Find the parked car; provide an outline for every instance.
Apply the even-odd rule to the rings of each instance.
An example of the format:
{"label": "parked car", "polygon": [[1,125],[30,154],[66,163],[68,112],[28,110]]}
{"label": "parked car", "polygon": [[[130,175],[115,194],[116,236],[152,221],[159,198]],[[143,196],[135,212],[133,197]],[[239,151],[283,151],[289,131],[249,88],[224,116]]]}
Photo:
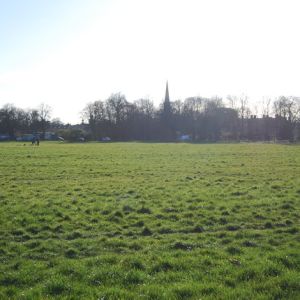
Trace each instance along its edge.
{"label": "parked car", "polygon": [[189,135],[182,135],[178,137],[178,141],[191,141],[191,136]]}
{"label": "parked car", "polygon": [[111,141],[111,138],[109,137],[104,137],[100,139],[100,141],[105,142]]}
{"label": "parked car", "polygon": [[7,141],[11,139],[12,138],[8,135],[2,134],[0,136],[0,141]]}
{"label": "parked car", "polygon": [[31,141],[36,137],[32,134],[26,134],[22,136],[16,138],[16,141]]}

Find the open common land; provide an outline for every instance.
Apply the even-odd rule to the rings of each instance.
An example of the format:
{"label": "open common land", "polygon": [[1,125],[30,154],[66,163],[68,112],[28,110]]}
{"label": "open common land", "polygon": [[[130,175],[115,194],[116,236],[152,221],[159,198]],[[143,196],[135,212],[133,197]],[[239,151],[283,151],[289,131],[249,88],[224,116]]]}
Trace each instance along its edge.
{"label": "open common land", "polygon": [[247,299],[300,299],[300,145],[250,144],[210,144],[101,143],[69,144],[55,143],[42,143],[39,147],[21,143],[1,143],[0,149],[0,299]]}

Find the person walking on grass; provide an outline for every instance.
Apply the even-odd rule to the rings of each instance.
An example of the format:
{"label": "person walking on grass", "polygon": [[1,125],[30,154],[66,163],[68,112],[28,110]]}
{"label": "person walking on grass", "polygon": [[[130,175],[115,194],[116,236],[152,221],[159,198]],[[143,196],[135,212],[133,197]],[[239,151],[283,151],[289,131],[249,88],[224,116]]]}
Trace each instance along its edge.
{"label": "person walking on grass", "polygon": [[32,145],[35,145],[36,141],[36,137],[34,135],[32,138]]}

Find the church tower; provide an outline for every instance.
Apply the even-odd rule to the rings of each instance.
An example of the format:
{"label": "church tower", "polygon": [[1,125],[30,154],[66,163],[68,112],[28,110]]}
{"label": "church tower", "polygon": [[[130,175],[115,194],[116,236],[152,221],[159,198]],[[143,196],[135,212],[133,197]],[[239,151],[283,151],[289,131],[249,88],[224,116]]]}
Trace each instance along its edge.
{"label": "church tower", "polygon": [[168,81],[166,83],[166,89],[165,98],[165,102],[170,102],[169,96]]}
{"label": "church tower", "polygon": [[165,98],[163,108],[163,112],[165,116],[166,117],[168,118],[170,116],[171,112],[171,107],[169,95],[168,80],[166,83],[166,87]]}
{"label": "church tower", "polygon": [[175,136],[175,132],[173,128],[174,126],[172,113],[172,109],[170,100],[168,82],[167,80],[166,85],[165,98],[163,104],[161,116],[161,122],[162,127],[161,128],[161,132],[163,140],[170,140],[168,141],[174,140]]}

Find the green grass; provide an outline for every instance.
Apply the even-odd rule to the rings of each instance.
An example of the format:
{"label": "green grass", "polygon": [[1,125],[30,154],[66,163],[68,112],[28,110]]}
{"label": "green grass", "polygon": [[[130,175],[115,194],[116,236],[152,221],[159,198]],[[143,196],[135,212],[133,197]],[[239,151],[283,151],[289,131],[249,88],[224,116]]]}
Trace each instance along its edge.
{"label": "green grass", "polygon": [[300,299],[300,146],[261,144],[216,144],[212,145],[135,143],[79,144],[41,143],[40,147],[13,143],[1,143],[0,151],[0,299],[232,299]]}

